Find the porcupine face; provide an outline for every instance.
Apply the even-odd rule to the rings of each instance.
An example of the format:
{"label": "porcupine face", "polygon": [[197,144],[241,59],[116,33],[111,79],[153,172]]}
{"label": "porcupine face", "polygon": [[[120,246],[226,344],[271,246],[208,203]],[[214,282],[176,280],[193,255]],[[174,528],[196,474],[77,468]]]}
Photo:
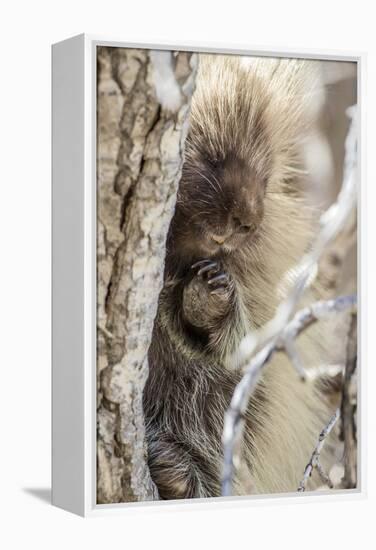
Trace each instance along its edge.
{"label": "porcupine face", "polygon": [[195,162],[188,161],[183,168],[183,175],[177,201],[176,216],[176,221],[179,225],[180,245],[189,252],[190,248],[204,255],[227,254],[232,252],[254,237],[262,219],[263,213],[263,202],[265,190],[265,182],[259,180],[245,162],[237,158],[235,154],[229,153],[225,159],[218,161],[210,159],[199,159]]}
{"label": "porcupine face", "polygon": [[225,59],[221,62],[207,63],[203,57],[196,91],[193,98],[189,130],[185,151],[185,159],[178,194],[175,214],[171,228],[173,248],[183,255],[190,257],[230,254],[256,238],[263,218],[265,192],[272,169],[272,149],[270,137],[270,126],[267,111],[269,100],[267,92],[260,79],[255,78],[234,59]]}
{"label": "porcupine face", "polygon": [[204,152],[199,152],[185,163],[179,190],[175,215],[172,227],[174,234],[174,246],[178,248],[183,255],[210,257],[214,255],[231,254],[243,245],[256,237],[263,215],[263,206],[266,184],[244,160],[240,159],[233,153],[229,152],[224,159],[219,160],[210,158]]}
{"label": "porcupine face", "polygon": [[[298,181],[296,174],[301,174],[300,143],[307,124],[304,107],[307,70],[304,64],[298,61],[255,60],[248,67],[230,56],[224,57],[202,56],[200,60],[200,67],[190,115],[190,125],[185,148],[185,157],[174,216],[171,226],[168,244],[169,253],[184,264],[197,257],[229,256],[247,249],[257,263],[256,248],[264,258],[274,252],[281,259],[278,271],[278,277],[301,252],[299,243],[292,251],[291,242],[296,240],[296,231],[302,232],[302,224],[307,225],[294,200]],[[277,268],[272,261],[273,273]]]}

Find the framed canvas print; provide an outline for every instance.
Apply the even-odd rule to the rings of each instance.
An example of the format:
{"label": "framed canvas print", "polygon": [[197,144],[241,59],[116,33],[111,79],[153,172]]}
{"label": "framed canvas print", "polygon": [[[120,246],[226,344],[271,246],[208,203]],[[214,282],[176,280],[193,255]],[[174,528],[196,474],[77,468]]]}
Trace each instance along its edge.
{"label": "framed canvas print", "polygon": [[249,503],[261,498],[346,498],[364,490],[362,442],[363,372],[358,357],[360,338],[357,300],[358,288],[360,153],[362,55],[237,49],[215,46],[126,44],[82,35],[53,45],[53,503],[83,516],[146,503],[178,505],[217,504],[242,499]]}

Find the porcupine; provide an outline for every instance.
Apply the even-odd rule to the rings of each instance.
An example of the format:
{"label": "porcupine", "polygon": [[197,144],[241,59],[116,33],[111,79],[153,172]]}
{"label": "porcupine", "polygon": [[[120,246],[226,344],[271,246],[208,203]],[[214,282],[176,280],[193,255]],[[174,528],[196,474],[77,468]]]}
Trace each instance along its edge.
{"label": "porcupine", "polygon": [[[149,354],[149,376],[144,392],[144,407],[150,472],[162,499],[220,496],[221,487],[222,450],[221,441],[224,415],[241,374],[237,368],[236,351],[241,338],[251,329],[256,331],[270,319],[283,296],[280,283],[306,250],[312,234],[313,216],[304,199],[305,175],[302,145],[314,122],[320,98],[320,83],[315,62],[291,59],[243,58],[236,56],[200,55],[196,89],[193,96],[184,162],[175,211],[168,235],[164,281]],[[296,490],[321,428],[326,407],[313,384],[303,384],[285,356],[278,353],[264,371],[246,412],[241,466],[234,481],[234,494],[283,492]],[[303,338],[303,347],[311,362],[322,353],[316,334],[307,333]]]}

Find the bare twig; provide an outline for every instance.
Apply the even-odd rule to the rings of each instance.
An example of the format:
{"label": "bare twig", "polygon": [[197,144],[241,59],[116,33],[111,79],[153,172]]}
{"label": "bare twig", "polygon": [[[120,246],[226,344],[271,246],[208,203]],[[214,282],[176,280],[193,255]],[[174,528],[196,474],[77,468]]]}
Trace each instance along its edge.
{"label": "bare twig", "polygon": [[[234,465],[234,450],[242,434],[243,422],[243,417],[248,404],[249,398],[252,394],[262,372],[275,352],[284,350],[290,358],[293,352],[291,344],[300,332],[312,324],[332,314],[341,312],[356,307],[356,295],[350,295],[331,300],[317,302],[299,311],[285,328],[259,352],[255,356],[248,366],[242,379],[236,388],[229,408],[225,416],[225,422],[223,435],[224,457],[224,465],[222,481],[222,494],[226,496],[231,495],[231,491]],[[307,375],[302,365],[296,363],[296,354],[293,363],[301,377],[305,380]]]}
{"label": "bare twig", "polygon": [[315,303],[310,306],[303,309],[295,315],[294,319],[288,324],[279,337],[276,345],[278,350],[285,350],[293,365],[303,380],[307,378],[308,374],[301,363],[295,347],[295,339],[302,330],[318,320],[328,316],[329,314],[341,312],[356,306],[356,295],[349,295],[326,301],[320,301]]}
{"label": "bare twig", "polygon": [[[257,334],[253,333],[245,337],[240,345],[240,353],[243,359],[244,375],[235,389],[230,406],[225,416],[223,439],[224,464],[222,482],[222,495],[231,495],[234,462],[234,449],[242,434],[244,414],[263,368],[277,350],[284,349],[302,378],[305,378],[305,372],[294,346],[294,338],[304,327],[329,313],[322,304],[315,313],[312,306],[297,314],[290,325],[289,321],[305,290],[314,279],[317,269],[317,264],[323,253],[345,224],[356,203],[356,168],[357,154],[356,105],[346,111],[351,120],[350,127],[345,145],[345,156],[343,184],[336,201],[320,218],[320,230],[309,251],[292,271],[299,274],[295,277],[295,282],[286,299],[279,306],[274,317]],[[350,302],[346,303],[349,298],[340,298],[339,302],[330,300],[331,305],[338,304],[348,307],[354,306],[355,300],[352,296]]]}
{"label": "bare twig", "polygon": [[324,483],[326,483],[330,488],[334,488],[328,475],[324,471],[320,462],[320,454],[327,438],[338,420],[340,415],[340,411],[338,408],[335,413],[331,418],[329,422],[321,432],[319,436],[317,444],[312,454],[311,458],[306,467],[301,481],[298,488],[298,492],[305,492],[307,482],[313,471],[316,468],[318,472]]}

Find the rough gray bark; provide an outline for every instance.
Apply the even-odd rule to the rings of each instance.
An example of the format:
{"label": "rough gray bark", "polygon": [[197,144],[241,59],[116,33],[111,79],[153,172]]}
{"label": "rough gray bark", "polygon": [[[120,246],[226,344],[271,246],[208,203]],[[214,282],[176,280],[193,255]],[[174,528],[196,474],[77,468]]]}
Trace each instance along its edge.
{"label": "rough gray bark", "polygon": [[148,472],[142,406],[142,392],[148,373],[147,354],[157,308],[158,295],[162,287],[166,236],[173,212],[183,159],[183,150],[188,121],[188,113],[194,84],[196,60],[192,54],[101,47],[98,51],[98,148],[97,159],[98,163],[97,310],[98,337],[97,343],[98,393],[97,480],[97,503],[105,503],[155,499],[159,496]]}

